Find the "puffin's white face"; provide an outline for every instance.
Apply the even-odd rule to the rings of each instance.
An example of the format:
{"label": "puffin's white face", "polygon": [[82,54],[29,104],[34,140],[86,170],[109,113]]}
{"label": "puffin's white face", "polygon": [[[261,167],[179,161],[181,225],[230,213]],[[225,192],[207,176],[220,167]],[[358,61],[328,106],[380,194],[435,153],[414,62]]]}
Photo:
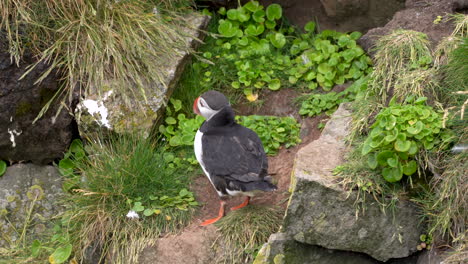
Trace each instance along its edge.
{"label": "puffin's white face", "polygon": [[193,109],[195,113],[200,115],[204,117],[204,118],[208,120],[219,111],[214,110],[210,108],[206,101],[201,97],[198,97],[194,102],[194,104]]}

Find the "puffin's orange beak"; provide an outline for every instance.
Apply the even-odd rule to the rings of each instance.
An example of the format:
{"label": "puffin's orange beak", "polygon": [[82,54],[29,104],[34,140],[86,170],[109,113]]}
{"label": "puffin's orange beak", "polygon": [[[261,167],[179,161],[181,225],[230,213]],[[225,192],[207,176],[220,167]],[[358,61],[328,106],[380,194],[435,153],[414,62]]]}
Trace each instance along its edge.
{"label": "puffin's orange beak", "polygon": [[193,107],[194,114],[195,112],[197,115],[201,115],[200,110],[199,112],[198,105],[199,97],[197,97],[194,102]]}

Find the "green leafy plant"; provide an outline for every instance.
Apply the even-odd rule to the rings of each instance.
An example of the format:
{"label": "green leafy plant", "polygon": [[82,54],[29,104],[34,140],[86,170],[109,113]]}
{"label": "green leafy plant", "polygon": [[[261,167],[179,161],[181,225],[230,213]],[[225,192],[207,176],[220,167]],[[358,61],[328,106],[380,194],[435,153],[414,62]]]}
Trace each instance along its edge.
{"label": "green leafy plant", "polygon": [[182,146],[192,146],[193,144],[196,132],[203,122],[204,118],[198,115],[194,118],[187,118],[185,114],[180,112],[182,105],[181,101],[170,98],[170,105],[166,109],[166,113],[165,124],[160,125],[159,130],[166,138],[168,142],[171,147]]}
{"label": "green leafy plant", "polygon": [[[241,89],[249,101],[255,101],[258,97],[257,90],[265,88],[272,90],[278,90],[288,85],[315,89],[320,86],[328,92],[334,84],[341,84],[348,80],[356,80],[370,72],[371,60],[355,42],[362,35],[357,32],[346,34],[328,30],[316,34],[316,23],[310,22],[304,26],[304,34],[293,28],[278,23],[282,17],[282,8],[276,4],[268,5],[266,9],[256,1],[251,1],[242,6],[231,10],[222,9],[218,11],[220,18],[216,28],[221,37],[215,41],[206,41],[213,44],[203,55],[204,59],[211,60],[214,66],[202,60],[196,68],[203,68],[203,79],[200,86],[212,87],[214,82],[224,82],[228,79],[228,85],[235,89]],[[220,75],[223,80],[215,81]]]}
{"label": "green leafy plant", "polygon": [[442,130],[442,116],[424,103],[428,98],[422,97],[416,99],[410,96],[405,105],[395,104],[391,104],[388,108],[384,108],[376,117],[376,121],[371,127],[372,129],[369,134],[362,147],[362,155],[367,156],[369,167],[373,169],[380,167],[382,171],[382,176],[389,182],[399,182],[404,174],[410,176],[418,170],[418,165],[414,157],[421,149],[430,150],[443,141],[449,139],[450,135]]}
{"label": "green leafy plant", "polygon": [[300,126],[294,118],[288,117],[262,116],[252,115],[250,116],[237,116],[236,119],[239,123],[251,129],[258,134],[264,146],[265,152],[269,155],[276,155],[282,144],[284,144],[287,149],[301,142],[299,135]]}
{"label": "green leafy plant", "polygon": [[6,171],[7,167],[7,163],[5,161],[1,160],[0,161],[0,177],[3,176],[3,175]]}
{"label": "green leafy plant", "polygon": [[[370,66],[372,62],[362,49],[356,44],[356,40],[362,35],[358,32],[354,32],[350,34],[341,33],[329,30],[325,30],[311,38],[309,34],[304,34],[299,38],[295,39],[291,48],[291,55],[299,54],[294,60],[293,67],[288,70],[290,83],[294,83],[302,79],[307,82],[308,88],[313,90],[319,86],[328,91],[336,84],[342,84],[348,80],[356,80],[368,74],[371,70]],[[311,29],[311,25],[305,25]]]}
{"label": "green leafy plant", "polygon": [[47,240],[42,242],[37,239],[32,242],[30,247],[31,257],[38,259],[44,255],[48,255],[48,259],[49,263],[57,263],[55,264],[65,263],[72,255],[72,246],[71,242],[70,235],[67,228],[63,226],[61,221],[58,221],[51,230],[53,235]]}
{"label": "green leafy plant", "polygon": [[355,97],[358,92],[366,89],[368,77],[362,77],[345,90],[339,93],[333,92],[328,93],[324,94],[312,94],[308,96],[306,100],[302,101],[300,111],[299,109],[299,114],[308,116],[312,117],[320,114],[323,112],[330,114],[335,111],[339,104],[346,102],[352,101]]}

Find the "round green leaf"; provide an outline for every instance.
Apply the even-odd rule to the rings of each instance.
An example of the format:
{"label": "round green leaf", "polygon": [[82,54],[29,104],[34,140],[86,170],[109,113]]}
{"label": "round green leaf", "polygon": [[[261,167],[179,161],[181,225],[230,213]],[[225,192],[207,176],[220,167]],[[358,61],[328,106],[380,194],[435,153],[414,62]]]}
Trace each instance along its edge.
{"label": "round green leaf", "polygon": [[176,124],[177,122],[175,118],[171,117],[167,117],[165,120],[166,123],[172,125]]}
{"label": "round green leaf", "polygon": [[369,152],[373,149],[372,148],[370,145],[370,138],[369,138],[364,142],[361,153],[363,156],[369,153],[371,153]]}
{"label": "round green leaf", "polygon": [[253,13],[259,10],[261,10],[262,6],[261,7],[258,1],[251,1],[247,3],[243,6],[243,7]]}
{"label": "round green leaf", "polygon": [[304,26],[304,30],[308,32],[314,32],[315,30],[316,25],[315,22],[309,21],[311,22],[309,22]]}
{"label": "round green leaf", "polygon": [[263,25],[261,24],[257,26],[251,24],[244,31],[246,35],[253,36],[257,36],[263,33],[265,29]]}
{"label": "round green leaf", "polygon": [[371,143],[370,141],[370,145],[372,148],[376,148],[378,147],[383,143],[384,139],[384,137],[380,135],[378,137],[372,138]]}
{"label": "round green leaf", "polygon": [[395,157],[389,158],[387,160],[387,164],[391,167],[395,168],[398,167],[398,163],[399,163],[398,159],[395,154]]}
{"label": "round green leaf", "polygon": [[387,164],[387,160],[396,157],[395,153],[392,151],[385,150],[387,151],[383,151],[377,154],[376,159],[379,165],[384,166],[388,165]]}
{"label": "round green leaf", "polygon": [[314,79],[315,77],[316,79],[316,73],[315,71],[311,71],[305,75],[305,79],[306,81],[310,81]]}
{"label": "round green leaf", "polygon": [[266,10],[266,13],[268,20],[273,21],[281,18],[282,16],[282,9],[280,5],[276,4],[272,4],[268,6]]}
{"label": "round green leaf", "polygon": [[423,130],[424,126],[424,124],[420,121],[419,120],[414,124],[416,125],[407,128],[408,133],[415,135],[419,133]]}
{"label": "round green leaf", "polygon": [[413,141],[411,141],[411,145],[408,151],[409,156],[410,155],[414,155],[418,152],[418,148],[417,144]]}
{"label": "round green leaf", "polygon": [[388,182],[396,182],[402,179],[402,172],[397,168],[384,168],[382,171],[382,175],[384,179]]}
{"label": "round green leaf", "polygon": [[376,153],[374,153],[368,156],[368,158],[367,163],[370,168],[373,169],[377,168],[378,164],[377,160],[377,156]]}
{"label": "round green leaf", "polygon": [[351,39],[355,40],[359,39],[362,35],[362,33],[355,31],[356,32],[352,32],[350,35]]}
{"label": "round green leaf", "polygon": [[219,24],[218,28],[218,32],[223,36],[228,38],[236,36],[238,32],[238,28],[233,25],[230,21],[224,21],[224,22]]}
{"label": "round green leaf", "polygon": [[54,263],[58,264],[63,263],[70,257],[72,250],[72,246],[73,245],[69,244],[63,247],[58,247],[49,258],[50,263]]}
{"label": "round green leaf", "polygon": [[64,176],[68,176],[72,175],[74,170],[75,166],[74,162],[70,159],[69,158],[65,158],[65,159],[60,160],[58,165],[59,169],[59,172]]}
{"label": "round green leaf", "polygon": [[278,79],[273,79],[269,82],[268,87],[271,90],[276,90],[280,89],[281,85],[281,81]]}
{"label": "round green leaf", "polygon": [[280,33],[275,33],[277,34],[272,35],[272,37],[270,37],[270,40],[274,47],[279,48],[279,49],[283,47],[286,43],[286,39],[284,35]]}
{"label": "round green leaf", "polygon": [[404,174],[409,176],[415,173],[416,172],[418,167],[416,161],[412,160],[407,163],[408,164],[403,165],[403,172]]}
{"label": "round green leaf", "polygon": [[69,150],[73,153],[78,154],[79,153],[80,156],[82,152],[84,155],[84,150],[82,141],[79,139],[74,139],[71,144]]}
{"label": "round green leaf", "polygon": [[265,22],[265,11],[261,10],[259,10],[255,12],[252,16],[255,22],[256,21],[257,23],[261,23]]}
{"label": "round green leaf", "polygon": [[182,141],[181,143],[181,140],[179,136],[174,136],[170,138],[169,142],[170,146],[177,146],[181,145]]}
{"label": "round green leaf", "polygon": [[269,29],[274,29],[276,25],[276,23],[277,22],[268,20],[263,23],[265,23],[265,27]]}
{"label": "round green leaf", "polygon": [[400,152],[406,152],[410,149],[411,145],[411,142],[406,140],[404,141],[397,139],[397,140],[394,145],[395,150],[399,151]]}
{"label": "round green leaf", "polygon": [[154,209],[145,209],[143,212],[144,215],[146,216],[150,216],[154,214]]}
{"label": "round green leaf", "polygon": [[311,82],[310,84],[309,82],[308,88],[312,90],[316,89],[318,86],[316,82]]}
{"label": "round green leaf", "polygon": [[141,202],[135,202],[134,207],[133,205],[133,210],[136,212],[140,212],[144,210],[145,209]]}
{"label": "round green leaf", "polygon": [[219,14],[224,15],[226,14],[226,10],[225,7],[221,7],[218,11]]}
{"label": "round green leaf", "polygon": [[236,9],[231,9],[227,11],[227,17],[231,20],[238,20],[239,11]]}
{"label": "round green leaf", "polygon": [[5,161],[1,160],[0,161],[0,176],[4,176],[3,175],[6,171],[7,165]]}

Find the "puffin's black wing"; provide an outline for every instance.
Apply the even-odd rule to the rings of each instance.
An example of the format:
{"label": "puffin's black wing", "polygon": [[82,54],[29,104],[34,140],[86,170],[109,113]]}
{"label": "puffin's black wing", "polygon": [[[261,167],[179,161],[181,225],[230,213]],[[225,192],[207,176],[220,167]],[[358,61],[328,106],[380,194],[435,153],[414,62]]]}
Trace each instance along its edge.
{"label": "puffin's black wing", "polygon": [[261,142],[259,138],[255,132],[238,124],[235,123],[231,125],[205,132],[202,139],[203,153],[203,160],[204,166],[208,173],[228,180],[237,181],[244,183],[259,181],[264,181],[263,177],[267,176],[268,165],[268,161]]}

